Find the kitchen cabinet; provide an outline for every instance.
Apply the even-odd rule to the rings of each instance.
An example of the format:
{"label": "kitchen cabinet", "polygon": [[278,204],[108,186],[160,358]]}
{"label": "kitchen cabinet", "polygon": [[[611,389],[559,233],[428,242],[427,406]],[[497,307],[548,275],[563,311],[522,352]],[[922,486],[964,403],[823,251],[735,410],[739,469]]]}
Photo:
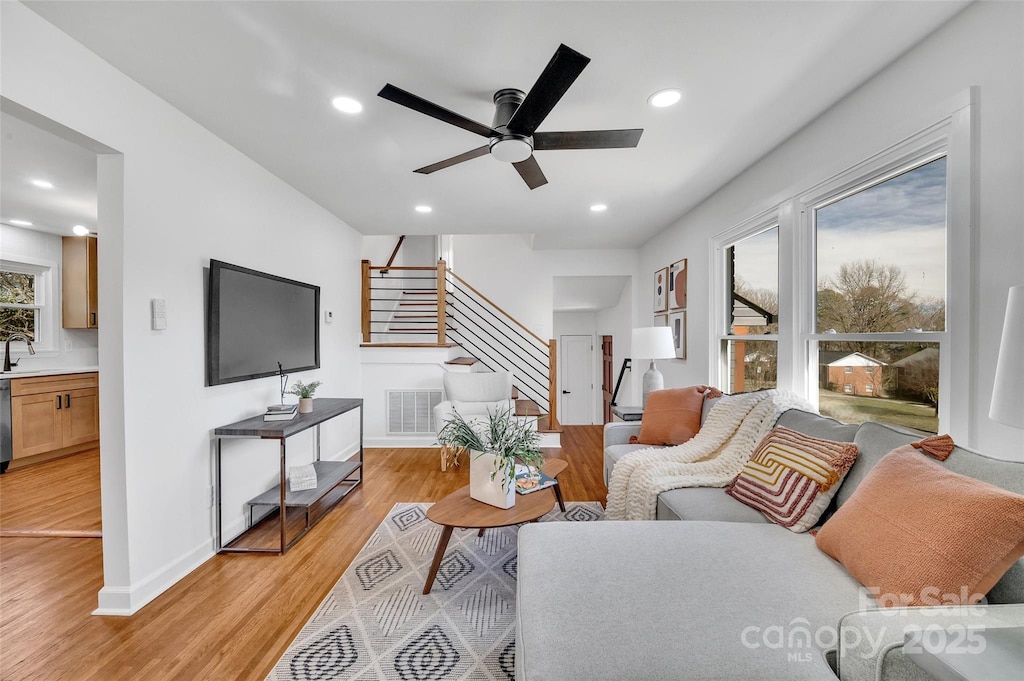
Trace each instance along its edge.
{"label": "kitchen cabinet", "polygon": [[96,237],[62,237],[62,327],[72,329],[98,328],[98,291],[97,262],[98,256],[97,241]]}
{"label": "kitchen cabinet", "polygon": [[12,452],[15,459],[49,453],[98,441],[99,431],[98,375],[94,373],[82,373],[14,379],[11,380]]}

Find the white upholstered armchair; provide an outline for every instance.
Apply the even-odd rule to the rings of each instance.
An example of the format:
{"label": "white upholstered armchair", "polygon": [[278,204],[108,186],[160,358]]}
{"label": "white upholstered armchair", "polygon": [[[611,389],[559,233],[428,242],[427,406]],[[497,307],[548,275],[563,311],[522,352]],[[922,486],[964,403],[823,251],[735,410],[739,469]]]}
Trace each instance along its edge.
{"label": "white upholstered armchair", "polygon": [[[445,399],[434,408],[435,425],[438,432],[443,428],[455,410],[467,420],[471,420],[475,417],[484,418],[490,413],[514,412],[515,403],[512,397],[512,374],[506,370],[496,372],[446,373],[443,377]],[[446,470],[449,460],[457,464],[458,452],[449,452],[442,447],[441,458],[441,470]]]}

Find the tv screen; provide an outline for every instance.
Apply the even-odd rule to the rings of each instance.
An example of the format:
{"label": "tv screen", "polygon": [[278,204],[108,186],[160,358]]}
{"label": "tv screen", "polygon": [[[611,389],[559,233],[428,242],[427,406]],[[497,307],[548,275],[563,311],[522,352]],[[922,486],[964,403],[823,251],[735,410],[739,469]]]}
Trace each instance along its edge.
{"label": "tv screen", "polygon": [[210,265],[207,336],[207,385],[216,385],[275,375],[280,367],[286,372],[319,368],[319,287],[211,259]]}

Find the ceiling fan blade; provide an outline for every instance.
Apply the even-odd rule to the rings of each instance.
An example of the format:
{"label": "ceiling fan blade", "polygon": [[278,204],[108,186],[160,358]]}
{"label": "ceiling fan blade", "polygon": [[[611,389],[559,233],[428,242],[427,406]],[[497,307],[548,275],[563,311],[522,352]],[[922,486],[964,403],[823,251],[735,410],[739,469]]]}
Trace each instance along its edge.
{"label": "ceiling fan blade", "polygon": [[563,44],[561,44],[507,125],[507,129],[518,134],[531,135],[543,121],[588,64],[590,59]]}
{"label": "ceiling fan blade", "polygon": [[487,155],[489,152],[489,145],[485,145],[464,153],[415,170],[414,172],[422,174],[429,174],[478,157]]}
{"label": "ceiling fan blade", "polygon": [[490,127],[467,118],[463,116],[390,84],[386,84],[378,94],[378,96],[426,115],[485,137],[494,137],[501,136],[499,132]]}
{"label": "ceiling fan blade", "polygon": [[531,156],[525,160],[513,164],[520,175],[532,191],[548,182],[535,158]]}
{"label": "ceiling fan blade", "polygon": [[583,131],[563,132],[543,132],[533,134],[534,150],[598,149],[619,148],[632,148],[638,145],[643,129],[624,129],[618,130]]}

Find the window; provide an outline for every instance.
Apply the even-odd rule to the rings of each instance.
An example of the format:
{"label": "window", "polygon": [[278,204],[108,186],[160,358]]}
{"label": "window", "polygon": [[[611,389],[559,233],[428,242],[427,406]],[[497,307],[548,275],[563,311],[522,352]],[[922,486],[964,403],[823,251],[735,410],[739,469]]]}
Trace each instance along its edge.
{"label": "window", "polygon": [[[975,417],[972,405],[983,399],[970,379],[969,363],[953,359],[971,356],[972,269],[977,266],[971,234],[976,197],[971,168],[977,152],[972,132],[973,103],[969,92],[952,104],[949,116],[896,145],[712,238],[712,270],[713,282],[711,379],[724,390],[748,390],[778,386],[798,393],[827,414],[851,424],[871,419],[936,432],[940,429],[968,443]],[[750,291],[771,288],[770,302],[764,304]],[[772,272],[759,278],[759,268]]]}
{"label": "window", "polygon": [[725,302],[726,314],[725,333],[720,340],[722,357],[727,368],[725,384],[729,392],[742,392],[777,387],[778,355],[777,349],[779,328],[778,311],[779,282],[778,267],[778,225],[755,229],[751,233],[726,247],[727,294]]}
{"label": "window", "polygon": [[[837,398],[827,377],[818,382],[818,400],[821,413],[852,423],[879,420],[937,433],[938,429],[938,346],[920,341],[942,339],[935,334],[945,332],[946,242],[946,156],[915,163],[815,206],[811,223],[816,250],[816,291],[815,322],[818,333],[809,337],[817,346],[819,362],[838,353],[852,353],[868,378],[857,390],[844,382],[843,395],[871,394],[871,399],[861,397]],[[926,350],[936,371],[915,370],[912,388],[907,381],[905,360]],[[875,392],[870,379],[875,366],[886,367],[888,375],[881,390]],[[902,385],[899,377],[901,361],[904,365]],[[877,341],[878,334],[886,334],[887,341]],[[851,374],[854,368],[849,365],[844,373]]]}
{"label": "window", "polygon": [[23,334],[31,340],[37,340],[40,307],[37,303],[36,288],[36,278],[34,274],[3,269],[0,273],[0,338],[5,340],[12,335],[18,333]]}
{"label": "window", "polygon": [[[20,333],[31,339],[37,350],[53,350],[55,345],[55,329],[60,325],[52,306],[50,285],[52,266],[48,264],[37,264],[3,260],[0,264],[0,341],[5,341],[11,334]],[[25,351],[24,345],[12,346],[12,353]]]}

